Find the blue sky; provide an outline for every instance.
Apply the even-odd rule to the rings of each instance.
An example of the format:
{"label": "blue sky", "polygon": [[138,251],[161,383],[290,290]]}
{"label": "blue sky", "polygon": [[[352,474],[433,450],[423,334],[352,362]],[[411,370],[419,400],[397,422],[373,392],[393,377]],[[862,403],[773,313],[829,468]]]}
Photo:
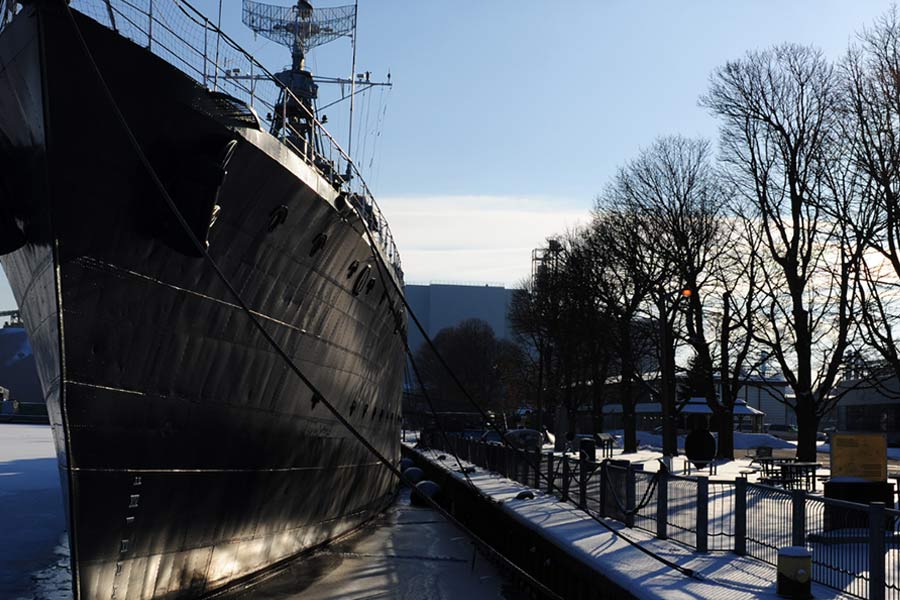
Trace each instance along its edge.
{"label": "blue sky", "polygon": [[[822,1],[722,0],[570,0],[559,2],[532,0],[360,0],[358,72],[369,70],[378,79],[390,70],[394,86],[389,93],[376,92],[359,104],[370,109],[370,123],[365,135],[367,155],[363,166],[395,233],[409,281],[446,281],[515,283],[528,274],[530,251],[547,237],[584,221],[595,197],[618,167],[659,135],[678,133],[715,139],[718,123],[696,104],[713,69],[727,60],[786,41],[817,45],[832,59],[841,57],[854,33],[890,8],[889,0]],[[273,70],[289,62],[288,51],[248,31],[240,22],[240,1],[223,0],[223,28]],[[308,63],[317,74],[346,75],[350,69],[350,43],[342,39],[316,50]],[[346,141],[346,123],[333,109],[329,111],[330,128],[342,143]],[[368,168],[375,137],[375,113],[387,105],[372,167]],[[218,0],[194,0],[194,4],[215,19]],[[316,6],[340,6],[348,1],[318,0]],[[13,301],[5,289],[0,294],[4,307]],[[288,0],[271,0],[288,6]]]}

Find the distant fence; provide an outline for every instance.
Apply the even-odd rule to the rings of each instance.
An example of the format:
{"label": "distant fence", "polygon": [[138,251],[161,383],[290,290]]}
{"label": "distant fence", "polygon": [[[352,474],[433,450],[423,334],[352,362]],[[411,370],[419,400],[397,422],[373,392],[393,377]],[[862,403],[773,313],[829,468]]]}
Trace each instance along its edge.
{"label": "distant fence", "polygon": [[528,452],[451,435],[445,440],[436,435],[430,445],[526,485],[547,491],[593,514],[618,520],[628,526],[646,531],[661,539],[670,539],[699,552],[730,552],[755,558],[775,566],[779,547],[806,546],[813,551],[813,581],[852,596],[872,600],[900,600],[900,512],[879,503],[864,505],[811,495],[802,490],[787,490],[749,483],[744,477],[733,481],[713,481],[706,477],[679,477],[664,470],[653,474],[625,461],[606,460],[598,463],[585,457],[557,456],[552,453]]}

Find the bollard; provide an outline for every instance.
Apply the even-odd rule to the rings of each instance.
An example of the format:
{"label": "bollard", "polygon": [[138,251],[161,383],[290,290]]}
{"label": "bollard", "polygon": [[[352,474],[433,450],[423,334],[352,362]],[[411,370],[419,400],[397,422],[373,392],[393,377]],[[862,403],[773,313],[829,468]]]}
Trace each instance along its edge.
{"label": "bollard", "polygon": [[777,557],[777,579],[776,590],[779,596],[795,599],[805,599],[812,598],[811,591],[811,551],[803,546],[791,546],[779,549]]}

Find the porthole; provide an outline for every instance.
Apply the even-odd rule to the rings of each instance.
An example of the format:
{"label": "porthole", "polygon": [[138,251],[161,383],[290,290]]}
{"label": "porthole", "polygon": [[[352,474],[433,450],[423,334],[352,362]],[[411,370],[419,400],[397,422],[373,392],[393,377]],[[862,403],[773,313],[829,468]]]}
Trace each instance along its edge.
{"label": "porthole", "polygon": [[356,279],[353,286],[352,293],[354,296],[358,296],[361,292],[369,279],[369,275],[372,269],[372,265],[367,265],[359,274]]}

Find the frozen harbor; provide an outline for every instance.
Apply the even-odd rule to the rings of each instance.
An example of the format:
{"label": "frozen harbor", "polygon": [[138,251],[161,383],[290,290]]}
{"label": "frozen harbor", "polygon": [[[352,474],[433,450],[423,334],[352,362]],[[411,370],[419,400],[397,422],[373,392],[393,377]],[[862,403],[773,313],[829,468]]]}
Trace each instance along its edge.
{"label": "frozen harbor", "polygon": [[[461,532],[433,511],[409,506],[408,493],[403,492],[392,508],[363,530],[265,579],[252,587],[227,594],[228,599],[259,598],[273,600],[342,598],[346,600],[379,598],[405,600],[468,598],[472,600],[516,598],[508,589],[506,580],[480,555],[474,554],[473,545]],[[61,490],[54,447],[49,426],[0,424],[0,503],[3,507],[3,533],[0,537],[0,600],[62,600],[72,597]]]}
{"label": "frozen harbor", "polygon": [[57,461],[49,426],[2,423],[0,427],[0,504],[3,508],[3,533],[0,537],[0,598],[53,600],[71,596],[65,545],[65,521]]}

